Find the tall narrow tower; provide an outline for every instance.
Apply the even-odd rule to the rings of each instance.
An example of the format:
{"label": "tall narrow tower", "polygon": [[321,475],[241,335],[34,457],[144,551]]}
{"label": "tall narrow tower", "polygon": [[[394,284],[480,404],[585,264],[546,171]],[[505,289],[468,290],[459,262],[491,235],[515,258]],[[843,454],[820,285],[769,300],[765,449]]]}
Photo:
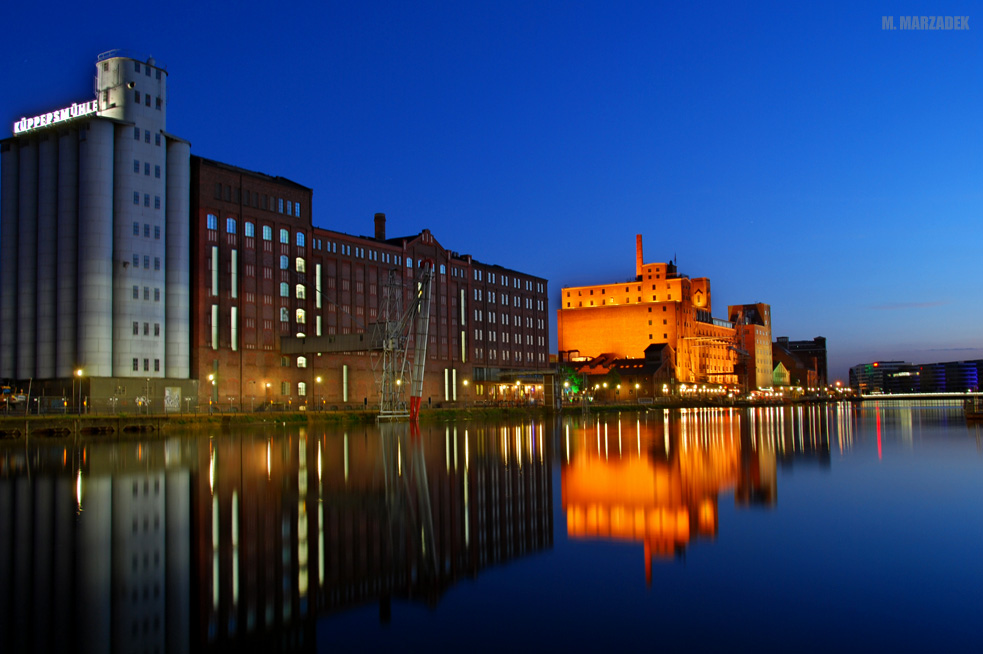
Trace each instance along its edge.
{"label": "tall narrow tower", "polygon": [[3,200],[0,209],[0,256],[0,376],[19,380],[68,378],[79,368],[88,377],[186,378],[190,373],[189,258],[189,144],[166,133],[166,71],[151,58],[141,59],[113,50],[97,58],[95,98],[14,122],[13,137],[0,141]]}

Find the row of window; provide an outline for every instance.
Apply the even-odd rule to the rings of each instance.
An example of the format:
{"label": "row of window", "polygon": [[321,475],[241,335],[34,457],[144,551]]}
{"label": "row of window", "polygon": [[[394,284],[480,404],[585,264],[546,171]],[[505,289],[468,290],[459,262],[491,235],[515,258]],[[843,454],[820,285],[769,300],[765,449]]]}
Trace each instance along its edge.
{"label": "row of window", "polygon": [[[140,323],[137,321],[133,321],[132,326],[132,332],[135,336],[140,334]],[[150,336],[150,323],[144,321],[143,326],[143,336]],[[153,336],[158,337],[160,336],[160,323],[154,323],[153,328]]]}
{"label": "row of window", "polygon": [[[658,295],[651,295],[651,302],[658,302]],[[587,306],[595,306],[594,300],[590,300]],[[672,301],[672,294],[670,293],[665,301]],[[604,300],[598,300],[599,304],[596,306],[604,306]],[[609,304],[613,305],[615,303],[615,299],[611,297]],[[580,307],[584,307],[583,302],[578,301],[577,306]],[[624,303],[628,304],[631,303],[630,298],[626,298]],[[571,308],[573,303],[567,302],[566,304],[567,308]],[[642,297],[637,297],[637,303],[642,303]],[[662,308],[665,312],[665,307]]]}
{"label": "row of window", "polygon": [[[140,162],[138,159],[134,159],[133,166],[133,172],[139,175],[141,168]],[[143,162],[143,169],[144,175],[149,176],[150,174],[150,162]],[[154,165],[154,178],[161,178],[161,169],[160,165]]]}
{"label": "row of window", "polygon": [[[523,360],[522,351],[517,351],[511,352],[507,350],[488,349],[488,360],[495,360],[500,358],[504,361],[513,361],[520,364]],[[544,364],[546,355],[542,352],[535,355],[531,352],[526,352],[525,361],[531,364],[535,359]],[[474,351],[474,355],[476,359],[481,359],[484,355],[484,349],[480,347],[476,347]]]}
{"label": "row of window", "polygon": [[[599,290],[601,295],[605,295],[607,289],[603,288]],[[672,286],[668,282],[666,285],[666,290],[671,290]],[[657,285],[652,283],[651,288],[653,290],[657,290]],[[594,289],[589,289],[589,295],[592,296],[594,295]],[[582,290],[577,289],[577,293],[578,297],[582,295]],[[566,293],[566,297],[571,297],[571,292],[569,289]],[[631,288],[626,286],[624,292],[629,293]],[[641,292],[642,288],[640,284],[637,287],[637,292]]]}
{"label": "row of window", "polygon": [[[132,261],[134,268],[140,268],[140,254],[134,253],[133,256]],[[153,257],[153,269],[159,271],[161,268],[161,261],[160,257]],[[150,269],[150,255],[143,255],[143,269]]]}
{"label": "row of window", "polygon": [[[132,371],[139,371],[139,358],[132,358]],[[156,373],[160,371],[160,359],[153,359],[153,369]],[[149,359],[144,357],[143,362],[143,371],[149,371]]]}
{"label": "row of window", "polygon": [[[528,291],[532,291],[534,287],[539,294],[545,292],[545,284],[538,282],[534,283],[530,280],[523,281],[513,276],[512,281],[513,288],[518,289],[523,288]],[[504,274],[499,274],[492,272],[487,272],[487,281],[491,284],[497,283],[500,278],[501,285],[505,287],[509,287],[509,276]],[[484,281],[485,271],[475,269],[474,272],[474,281]]]}
{"label": "row of window", "polygon": [[[245,189],[242,203],[246,206],[280,213],[299,218],[301,217],[301,203],[251,191]],[[216,182],[214,195],[215,199],[222,200],[229,202],[240,203],[240,188],[234,189],[229,185]]]}
{"label": "row of window", "polygon": [[[153,237],[155,240],[159,240],[161,235],[161,230],[160,226],[153,226]],[[149,238],[151,233],[151,225],[145,223],[143,226],[143,233],[144,237]],[[133,222],[133,236],[140,236],[140,222]]]}
{"label": "row of window", "polygon": [[[140,193],[137,191],[133,191],[133,205],[140,206]],[[159,195],[154,195],[154,209],[160,210],[161,206],[161,199]],[[150,194],[143,194],[143,207],[150,207]]]}
{"label": "row of window", "polygon": [[[139,141],[141,137],[141,128],[134,126],[134,139]],[[150,142],[150,130],[143,130],[144,141],[149,144]],[[155,146],[161,146],[161,137],[160,133],[155,133]]]}
{"label": "row of window", "polygon": [[[483,340],[487,333],[487,340],[496,342],[500,339],[504,343],[510,343],[510,333],[506,332],[488,331],[486,332],[480,329],[474,329],[474,336],[475,340]],[[516,344],[521,344],[523,340],[521,334],[517,332],[511,334],[512,342]],[[545,336],[538,336],[535,343],[543,348],[545,345]],[[531,346],[534,344],[533,335],[526,334],[525,344]]]}
{"label": "row of window", "polygon": [[[138,285],[132,285],[132,299],[136,300],[140,299],[140,290]],[[160,301],[160,288],[153,288],[153,296],[155,303]],[[149,302],[150,296],[149,287],[143,286],[143,300],[148,300]]]}
{"label": "row of window", "polygon": [[[141,94],[139,90],[134,90],[134,99],[135,103],[139,105],[141,102]],[[145,93],[143,97],[145,101],[145,106],[150,107],[151,105],[151,93]],[[158,111],[162,109],[162,100],[160,96],[157,96],[156,99],[155,107]]]}
{"label": "row of window", "polygon": [[[145,70],[147,77],[150,77],[152,68],[149,64],[144,64],[143,67]],[[134,61],[135,68],[135,72],[140,74],[141,70],[141,63]],[[159,80],[161,79],[161,69],[154,69],[156,73],[156,79]],[[103,71],[109,71],[108,62],[104,62],[103,67]]]}
{"label": "row of window", "polygon": [[[218,230],[218,218],[216,214],[206,214],[206,228],[210,230]],[[255,224],[249,220],[244,223],[244,236],[248,238],[255,238]],[[237,219],[230,217],[226,221],[226,232],[229,234],[237,234]],[[290,244],[290,230],[281,228],[279,231],[279,242],[283,244]],[[262,225],[262,238],[266,241],[271,241],[273,237],[273,228],[268,225]],[[304,247],[306,243],[306,233],[299,231],[295,235],[295,243],[297,247]]]}

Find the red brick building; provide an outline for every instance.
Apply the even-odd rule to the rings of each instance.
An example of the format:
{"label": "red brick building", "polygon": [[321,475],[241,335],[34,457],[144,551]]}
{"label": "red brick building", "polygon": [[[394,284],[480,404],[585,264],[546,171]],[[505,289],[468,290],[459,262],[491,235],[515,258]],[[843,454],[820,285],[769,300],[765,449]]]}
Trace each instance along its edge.
{"label": "red brick building", "polygon": [[378,354],[363,352],[288,356],[281,353],[280,336],[347,334],[360,333],[381,316],[390,269],[404,286],[404,307],[422,260],[434,261],[427,369],[423,398],[431,406],[518,395],[535,397],[543,391],[534,384],[504,387],[497,384],[548,367],[547,280],[480,261],[447,249],[426,229],[415,235],[388,239],[384,214],[376,214],[371,238],[313,227],[312,190],[291,181],[192,156],[191,204],[192,228],[192,376],[201,380],[199,404],[250,410],[263,406],[318,408],[371,406],[378,401],[376,386]]}

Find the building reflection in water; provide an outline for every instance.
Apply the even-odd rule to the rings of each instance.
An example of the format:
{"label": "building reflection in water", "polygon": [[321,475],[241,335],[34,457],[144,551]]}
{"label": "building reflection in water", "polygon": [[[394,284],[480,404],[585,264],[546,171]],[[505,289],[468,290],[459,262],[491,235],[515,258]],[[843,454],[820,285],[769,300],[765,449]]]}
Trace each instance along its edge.
{"label": "building reflection in water", "polygon": [[37,445],[0,450],[0,632],[6,651],[106,652],[119,651],[173,652],[186,650],[191,630],[188,606],[192,587],[190,576],[191,476],[189,457],[195,446],[177,440],[89,445],[81,449],[70,445],[45,445],[43,440]]}
{"label": "building reflection in water", "polygon": [[693,539],[716,537],[718,526],[718,495],[733,492],[737,506],[771,506],[777,502],[777,466],[811,460],[829,466],[831,431],[843,437],[843,428],[849,426],[849,407],[801,406],[744,410],[709,408],[649,412],[628,418],[601,414],[580,422],[569,421],[563,425],[562,503],[569,537],[637,541],[643,545],[646,580],[651,585],[653,560],[681,557]]}
{"label": "building reflection in water", "polygon": [[408,425],[361,426],[331,433],[284,429],[146,442],[139,441],[75,446],[54,441],[0,450],[0,631],[7,651],[130,651],[171,652],[269,646],[279,650],[312,650],[317,618],[371,602],[378,602],[381,621],[390,619],[393,598],[435,605],[456,579],[475,576],[484,568],[552,547],[552,442],[541,423],[510,424],[427,427],[411,434]]}

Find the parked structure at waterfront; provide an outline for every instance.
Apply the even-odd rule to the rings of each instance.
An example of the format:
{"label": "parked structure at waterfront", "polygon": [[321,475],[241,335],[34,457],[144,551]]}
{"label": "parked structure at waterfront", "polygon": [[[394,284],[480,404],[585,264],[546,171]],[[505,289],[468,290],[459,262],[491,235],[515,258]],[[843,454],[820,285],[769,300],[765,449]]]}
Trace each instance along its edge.
{"label": "parked structure at waterfront", "polygon": [[431,260],[436,268],[424,396],[431,404],[499,397],[497,381],[507,381],[509,397],[542,394],[542,385],[513,384],[516,379],[548,367],[547,281],[446,249],[426,228],[415,235],[387,239],[383,214],[376,215],[373,237],[313,227],[312,190],[292,181],[193,156],[190,144],[166,132],[167,70],[153,61],[110,50],[97,58],[96,98],[14,123],[14,136],[3,141],[0,228],[0,379],[49,399],[41,409],[72,406],[80,410],[188,410],[203,402],[243,410],[270,404],[286,408],[376,404],[375,356],[365,352],[285,356],[280,350],[282,336],[360,333],[376,320],[390,279],[405,287],[405,307],[422,261]]}
{"label": "parked structure at waterfront", "polygon": [[851,388],[860,394],[934,393],[978,391],[983,374],[983,360],[969,360],[971,361],[916,364],[900,361],[878,361],[856,365],[851,368],[849,374]]}
{"label": "parked structure at waterfront", "polygon": [[713,318],[710,279],[692,278],[679,273],[674,262],[643,264],[642,241],[640,234],[636,239],[636,276],[627,282],[563,288],[557,313],[559,352],[564,360],[584,362],[605,355],[611,358],[642,358],[650,344],[668,344],[673,352],[673,379],[677,383],[743,387],[749,390],[770,386],[772,376],[770,307],[763,303],[728,306],[729,320]]}

